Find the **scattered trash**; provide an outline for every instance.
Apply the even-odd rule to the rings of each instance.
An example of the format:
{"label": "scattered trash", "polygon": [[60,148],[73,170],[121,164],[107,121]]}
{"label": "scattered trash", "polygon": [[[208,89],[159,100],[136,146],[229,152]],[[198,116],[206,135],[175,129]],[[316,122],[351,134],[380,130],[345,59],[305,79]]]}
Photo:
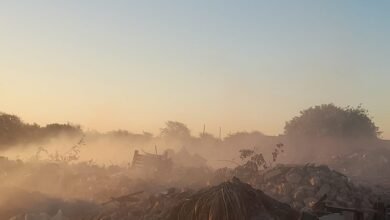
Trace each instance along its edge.
{"label": "scattered trash", "polygon": [[103,214],[99,214],[97,220],[132,219],[155,219],[178,220],[193,220],[198,219],[221,220],[245,220],[249,219],[258,220],[298,220],[301,214],[286,204],[280,202],[268,196],[261,191],[253,188],[248,184],[242,182],[236,178],[231,179],[233,180],[221,184],[196,191],[178,191],[172,188],[170,192],[151,196],[147,199],[141,200],[137,203],[129,203],[124,206],[118,206],[109,212]]}

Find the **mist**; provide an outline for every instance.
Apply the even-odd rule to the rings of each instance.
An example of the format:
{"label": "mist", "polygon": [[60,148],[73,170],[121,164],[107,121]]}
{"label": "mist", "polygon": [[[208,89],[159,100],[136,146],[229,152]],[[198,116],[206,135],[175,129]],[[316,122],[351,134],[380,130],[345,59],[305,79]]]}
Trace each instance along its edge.
{"label": "mist", "polygon": [[[22,212],[44,212],[54,215],[57,210],[64,210],[68,216],[76,216],[82,206],[84,211],[95,212],[99,205],[114,196],[119,196],[142,190],[151,194],[165,190],[170,187],[176,187],[180,189],[198,189],[219,183],[225,179],[216,175],[227,169],[237,172],[249,164],[242,156],[243,151],[259,154],[268,168],[282,164],[298,165],[303,164],[315,164],[326,165],[346,175],[354,181],[366,185],[388,184],[390,173],[387,168],[390,161],[390,142],[380,138],[378,129],[374,125],[368,124],[377,134],[360,135],[359,130],[341,130],[334,134],[336,129],[322,121],[317,125],[313,116],[309,124],[305,118],[308,113],[302,112],[300,118],[294,118],[286,123],[286,132],[277,136],[264,135],[261,131],[244,131],[233,133],[223,137],[216,137],[206,131],[195,135],[183,122],[167,121],[160,129],[160,134],[144,133],[134,133],[124,130],[117,130],[103,133],[96,131],[85,131],[78,125],[57,123],[45,126],[23,122],[16,116],[3,114],[3,129],[8,136],[4,135],[0,150],[1,179],[0,188],[2,195],[0,205],[2,216],[10,217]],[[165,157],[172,162],[169,171],[157,172],[153,170],[145,171],[134,169],[135,151],[143,155],[150,155],[154,157]],[[350,115],[356,111],[363,113],[358,109],[338,109],[332,105],[323,105],[305,111],[328,111],[335,108],[341,113],[351,111]],[[349,129],[350,119],[345,119],[345,127]],[[16,198],[26,200],[25,203],[14,202]],[[312,133],[318,127],[319,133]],[[310,132],[309,136],[304,132]],[[329,136],[326,132],[331,132]]]}

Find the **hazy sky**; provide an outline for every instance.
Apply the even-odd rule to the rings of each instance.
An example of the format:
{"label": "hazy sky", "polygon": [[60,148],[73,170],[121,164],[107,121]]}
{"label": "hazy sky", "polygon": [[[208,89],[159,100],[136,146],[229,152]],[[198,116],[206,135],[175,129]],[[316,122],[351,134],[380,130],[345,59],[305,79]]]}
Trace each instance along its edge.
{"label": "hazy sky", "polygon": [[0,111],[20,115],[24,121],[45,124],[51,122],[71,122],[103,131],[120,128],[136,132],[148,131],[157,132],[166,120],[176,120],[184,122],[196,133],[200,131],[205,123],[207,132],[217,133],[220,125],[224,134],[240,130],[259,130],[267,134],[278,134],[282,132],[285,121],[298,114],[300,110],[313,105],[332,102],[342,106],[363,104],[370,112],[386,138],[390,138],[390,1],[325,0],[321,1],[217,1],[85,1],[79,0],[69,1],[9,1],[0,2]]}

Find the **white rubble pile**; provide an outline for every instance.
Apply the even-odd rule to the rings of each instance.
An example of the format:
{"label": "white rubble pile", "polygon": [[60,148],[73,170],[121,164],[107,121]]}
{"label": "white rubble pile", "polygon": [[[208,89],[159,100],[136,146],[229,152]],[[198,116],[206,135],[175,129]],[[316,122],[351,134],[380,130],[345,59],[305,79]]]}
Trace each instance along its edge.
{"label": "white rubble pile", "polygon": [[354,208],[371,208],[378,198],[369,188],[355,185],[344,175],[336,171],[329,169],[326,165],[318,166],[311,164],[305,165],[296,165],[292,166],[286,165],[279,165],[271,169],[265,171],[253,180],[250,181],[253,186],[260,189],[282,202],[290,204],[293,208],[300,209],[306,207],[310,207],[324,195],[326,194],[328,203],[331,205]]}

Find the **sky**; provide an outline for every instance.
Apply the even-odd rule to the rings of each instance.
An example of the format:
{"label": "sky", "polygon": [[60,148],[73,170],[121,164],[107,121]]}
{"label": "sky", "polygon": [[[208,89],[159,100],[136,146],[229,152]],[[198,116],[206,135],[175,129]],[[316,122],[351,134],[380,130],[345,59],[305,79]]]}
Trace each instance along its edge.
{"label": "sky", "polygon": [[220,126],[224,135],[233,132],[258,130],[269,135],[282,134],[285,123],[304,109],[318,104],[331,103],[341,106],[352,106],[363,105],[383,132],[383,137],[390,140],[390,86],[390,1],[335,0],[305,1],[301,0],[269,1],[232,0],[194,1],[89,1],[85,0],[53,1],[10,1],[0,1],[0,111],[19,115],[25,122],[35,122],[42,125],[53,122],[81,124],[85,129],[104,131],[121,128],[134,132],[148,131],[157,133],[167,120],[181,121],[189,126],[195,134],[200,133],[205,123],[207,132],[218,134]]}

